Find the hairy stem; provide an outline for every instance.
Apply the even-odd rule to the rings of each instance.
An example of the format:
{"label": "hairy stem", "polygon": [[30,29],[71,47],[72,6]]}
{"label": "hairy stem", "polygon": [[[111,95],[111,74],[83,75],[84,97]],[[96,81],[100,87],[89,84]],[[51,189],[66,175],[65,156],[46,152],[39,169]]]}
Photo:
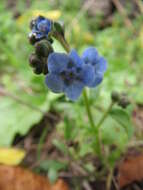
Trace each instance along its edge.
{"label": "hairy stem", "polygon": [[95,126],[93,118],[90,107],[90,105],[88,97],[86,90],[87,89],[84,89],[83,94],[85,104],[87,113],[88,115],[89,123],[90,121],[90,125],[94,130],[95,128]]}
{"label": "hairy stem", "polygon": [[40,160],[41,155],[41,151],[45,140],[48,132],[48,126],[46,126],[41,135],[39,141],[37,149],[37,160]]}
{"label": "hairy stem", "polygon": [[99,130],[100,126],[104,123],[105,119],[109,116],[108,115],[110,112],[114,104],[114,102],[111,102],[108,108],[101,118],[99,122],[96,126],[97,130]]}
{"label": "hairy stem", "polygon": [[102,156],[102,150],[101,143],[100,139],[99,132],[98,128],[95,126],[93,116],[91,110],[91,108],[88,97],[86,90],[87,89],[84,89],[83,94],[85,105],[88,117],[90,124],[90,125],[92,129],[95,133],[94,132],[96,139],[96,143],[95,150],[99,157],[101,158]]}
{"label": "hairy stem", "polygon": [[53,35],[55,39],[57,39],[61,44],[64,48],[67,53],[71,52],[70,51],[70,46],[69,45],[63,36],[58,33],[54,33]]}

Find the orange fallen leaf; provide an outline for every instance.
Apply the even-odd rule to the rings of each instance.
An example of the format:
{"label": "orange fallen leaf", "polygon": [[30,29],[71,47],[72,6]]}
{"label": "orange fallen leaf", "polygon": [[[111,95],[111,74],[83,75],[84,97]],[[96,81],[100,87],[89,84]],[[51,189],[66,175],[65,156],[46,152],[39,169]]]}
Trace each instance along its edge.
{"label": "orange fallen leaf", "polygon": [[119,180],[119,184],[120,188],[121,188],[132,183],[136,181],[139,181],[143,179],[143,153],[139,153],[141,154],[133,155],[128,155],[126,159],[120,164],[119,169],[119,174],[118,178]]}
{"label": "orange fallen leaf", "polygon": [[68,186],[67,185],[63,180],[59,179],[52,187],[52,190],[69,190]]}
{"label": "orange fallen leaf", "polygon": [[24,169],[20,167],[8,166],[4,165],[0,165],[0,190],[69,190],[68,186],[67,185],[63,180],[59,179],[54,185],[50,184],[49,180],[45,177],[35,174],[32,172],[26,169]]}

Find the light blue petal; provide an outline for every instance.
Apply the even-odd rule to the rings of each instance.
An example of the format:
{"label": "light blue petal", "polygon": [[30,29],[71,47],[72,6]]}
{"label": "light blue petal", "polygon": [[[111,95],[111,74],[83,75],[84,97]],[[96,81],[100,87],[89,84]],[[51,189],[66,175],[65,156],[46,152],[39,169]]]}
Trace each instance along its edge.
{"label": "light blue petal", "polygon": [[98,60],[97,64],[95,66],[95,70],[96,72],[100,72],[104,73],[107,69],[107,62],[104,57],[100,57]]}
{"label": "light blue petal", "polygon": [[50,74],[47,74],[45,81],[45,82],[49,89],[51,89],[53,92],[58,93],[63,92],[64,83],[63,82],[59,75],[48,73]]}
{"label": "light blue petal", "polygon": [[71,85],[67,86],[66,87],[64,90],[65,93],[69,99],[73,101],[77,100],[82,92],[84,85],[82,82],[77,81],[73,81],[73,83]]}
{"label": "light blue petal", "polygon": [[82,80],[86,86],[90,86],[93,82],[95,78],[95,69],[92,65],[88,64],[84,64],[83,68],[80,75],[82,76],[80,76]]}
{"label": "light blue petal", "polygon": [[95,64],[99,57],[99,55],[97,49],[93,47],[90,47],[86,49],[85,50],[82,55],[82,59],[83,59],[85,63]]}
{"label": "light blue petal", "polygon": [[93,88],[97,86],[102,82],[103,78],[103,74],[101,73],[96,73],[95,76],[94,82],[88,87],[93,87]]}
{"label": "light blue petal", "polygon": [[59,73],[66,69],[67,67],[68,62],[70,61],[68,55],[67,55],[63,53],[51,53],[48,58],[48,63],[47,61],[48,65],[48,68],[49,72],[58,73]]}
{"label": "light blue petal", "polygon": [[70,53],[69,52],[69,56],[73,61],[76,65],[77,67],[81,67],[83,63],[82,59],[80,57],[77,53],[76,50],[72,49]]}

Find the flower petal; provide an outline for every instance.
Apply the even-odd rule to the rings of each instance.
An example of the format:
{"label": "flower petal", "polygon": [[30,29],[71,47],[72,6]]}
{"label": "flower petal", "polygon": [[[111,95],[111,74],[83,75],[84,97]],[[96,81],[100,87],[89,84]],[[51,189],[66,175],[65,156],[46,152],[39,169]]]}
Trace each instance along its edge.
{"label": "flower petal", "polygon": [[73,81],[73,83],[71,85],[67,86],[66,87],[64,90],[65,93],[69,99],[73,101],[77,100],[80,95],[82,92],[84,85],[82,82],[77,81]]}
{"label": "flower petal", "polygon": [[70,53],[69,52],[69,56],[73,61],[76,65],[78,67],[82,66],[83,62],[82,60],[77,53],[76,50],[72,49]]}
{"label": "flower petal", "polygon": [[93,82],[95,78],[95,70],[93,66],[89,64],[84,64],[82,71],[81,70],[80,76],[83,82],[86,86],[90,86]]}
{"label": "flower petal", "polygon": [[48,58],[48,63],[47,61],[48,65],[48,70],[51,72],[55,73],[59,73],[66,69],[67,67],[68,61],[69,63],[69,59],[68,55],[67,55],[63,53],[51,53]]}
{"label": "flower petal", "polygon": [[38,23],[37,27],[40,32],[43,32],[43,34],[48,34],[50,32],[51,28],[51,21],[46,19]]}
{"label": "flower petal", "polygon": [[103,74],[101,73],[96,73],[95,76],[93,83],[89,85],[91,86],[88,87],[96,87],[97,86],[102,82],[103,78]]}
{"label": "flower petal", "polygon": [[83,59],[85,63],[96,64],[97,59],[98,61],[99,55],[97,49],[93,47],[90,47],[88,48],[84,51],[82,55],[82,59]]}
{"label": "flower petal", "polygon": [[53,92],[58,93],[63,92],[64,83],[63,82],[59,75],[48,73],[50,74],[47,74],[45,81],[45,82],[49,89],[50,88]]}
{"label": "flower petal", "polygon": [[95,66],[95,70],[96,72],[100,72],[104,73],[107,69],[107,62],[104,57],[100,57],[98,60],[97,64]]}

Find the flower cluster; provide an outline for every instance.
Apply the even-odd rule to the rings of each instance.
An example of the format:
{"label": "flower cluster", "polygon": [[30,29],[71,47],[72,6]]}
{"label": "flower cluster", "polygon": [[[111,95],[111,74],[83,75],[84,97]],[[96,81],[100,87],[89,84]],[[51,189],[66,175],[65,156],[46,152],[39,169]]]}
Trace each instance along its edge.
{"label": "flower cluster", "polygon": [[96,49],[92,47],[86,49],[83,53],[82,57],[80,58],[75,50],[72,50],[68,55],[63,53],[52,53],[48,58],[48,70],[49,72],[46,77],[46,83],[49,88],[54,92],[56,93],[60,93],[62,92],[66,94],[68,98],[74,101],[75,100],[79,97],[84,87],[95,87],[100,84],[103,78],[104,72],[105,72],[107,67],[107,63],[105,59],[99,55]]}
{"label": "flower cluster", "polygon": [[[104,74],[107,68],[107,63],[105,59],[101,56],[97,52],[96,48],[92,47],[87,48],[83,53],[81,57],[77,54],[76,50],[71,50],[68,54],[64,53],[57,53],[53,51],[52,45],[50,41],[51,37],[55,37],[56,35],[60,36],[64,41],[64,35],[62,27],[59,23],[55,23],[48,19],[42,16],[41,15],[31,22],[31,28],[32,32],[30,34],[30,38],[33,40],[33,36],[34,34],[34,39],[33,43],[36,49],[34,54],[30,58],[30,65],[33,67],[36,74],[42,74],[40,73],[46,74],[46,78],[45,82],[49,89],[56,93],[65,93],[68,98],[74,101],[79,97],[84,87],[88,87],[93,88],[100,84],[102,82]],[[50,35],[53,34],[53,36]]]}

